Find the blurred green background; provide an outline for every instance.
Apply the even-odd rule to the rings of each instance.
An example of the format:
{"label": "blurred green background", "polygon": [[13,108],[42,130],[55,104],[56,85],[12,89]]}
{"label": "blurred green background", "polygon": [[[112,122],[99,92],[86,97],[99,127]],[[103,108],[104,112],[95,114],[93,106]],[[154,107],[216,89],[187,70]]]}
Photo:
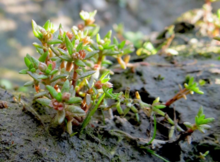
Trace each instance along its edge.
{"label": "blurred green background", "polygon": [[[111,30],[113,24],[123,23],[124,25],[125,31],[131,31],[135,32],[139,31],[145,35],[163,30],[163,28],[175,21],[176,18],[186,11],[196,8],[201,8],[204,1],[202,0],[0,0],[0,84],[6,84],[10,88],[21,85],[26,81],[30,79],[28,76],[18,74],[18,71],[24,67],[23,57],[28,53],[31,55],[37,55],[32,45],[33,42],[37,42],[32,33],[31,20],[34,19],[39,25],[43,25],[48,18],[57,25],[62,22],[64,29],[70,29],[73,25],[77,25],[81,21],[79,17],[79,12],[82,10],[89,11],[98,10],[96,17],[96,23],[101,26],[101,35],[104,35],[110,28]],[[215,3],[214,9],[220,8],[220,3]]]}

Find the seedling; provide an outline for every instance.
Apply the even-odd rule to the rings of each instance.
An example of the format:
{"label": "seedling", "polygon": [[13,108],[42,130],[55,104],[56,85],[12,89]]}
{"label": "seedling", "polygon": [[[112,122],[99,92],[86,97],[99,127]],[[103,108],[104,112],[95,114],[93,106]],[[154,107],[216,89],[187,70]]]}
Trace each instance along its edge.
{"label": "seedling", "polygon": [[194,132],[195,130],[199,130],[200,132],[205,133],[205,130],[211,128],[210,124],[209,126],[208,124],[214,121],[214,118],[205,118],[205,114],[203,113],[203,109],[201,106],[195,118],[195,124],[192,124],[188,122],[185,122],[184,125],[188,128],[189,128],[188,132]]}
{"label": "seedling", "polygon": [[194,131],[198,130],[203,133],[205,133],[206,129],[208,129],[212,127],[209,125],[208,124],[214,121],[214,118],[205,118],[205,114],[203,112],[203,107],[200,107],[200,108],[195,118],[195,124],[192,124],[188,122],[184,122],[184,125],[188,128],[187,133],[188,134],[187,138],[189,143],[191,143],[191,135]]}
{"label": "seedling", "polygon": [[209,153],[209,151],[204,152],[206,153],[202,153],[200,152],[199,158],[203,160],[206,160],[206,157]]}
{"label": "seedling", "polygon": [[167,101],[165,105],[168,107],[176,101],[182,98],[187,99],[186,96],[186,95],[190,94],[194,94],[194,92],[199,94],[203,94],[205,93],[201,91],[198,86],[198,83],[194,82],[194,78],[192,77],[190,77],[189,80],[188,85],[186,82],[184,85],[185,88],[182,88],[180,85],[180,91],[172,98],[168,101]]}

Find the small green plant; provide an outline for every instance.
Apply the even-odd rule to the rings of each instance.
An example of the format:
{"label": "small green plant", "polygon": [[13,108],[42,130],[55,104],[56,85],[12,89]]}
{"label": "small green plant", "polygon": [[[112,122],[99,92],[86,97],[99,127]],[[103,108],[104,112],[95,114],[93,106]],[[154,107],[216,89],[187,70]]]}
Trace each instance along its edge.
{"label": "small green plant", "polygon": [[[110,71],[106,68],[111,62],[105,58],[109,56],[116,58],[123,69],[125,69],[129,60],[127,58],[125,61],[121,58],[133,51],[133,45],[125,45],[125,41],[119,42],[116,37],[111,42],[112,33],[110,30],[102,39],[98,33],[99,27],[94,23],[95,21],[94,17],[97,11],[91,12],[80,11],[80,16],[84,22],[84,24],[79,24],[78,27],[74,26],[71,31],[64,31],[61,24],[57,29],[49,20],[41,27],[32,20],[32,25],[34,36],[40,40],[41,44],[33,43],[34,46],[40,55],[38,59],[27,54],[24,58],[24,61],[27,68],[20,71],[20,74],[27,74],[34,79],[32,81],[25,83],[25,86],[34,86],[36,91],[35,100],[45,106],[53,108],[57,113],[55,119],[55,123],[62,124],[66,119],[67,123],[67,130],[71,135],[72,131],[72,125],[78,125],[85,120],[84,119],[89,109],[98,103],[100,96],[111,91],[112,85],[109,81],[110,79]],[[118,108],[120,103],[118,96],[113,96],[118,99],[117,105]],[[95,37],[96,35],[96,39],[92,39]]]}
{"label": "small green plant", "polygon": [[[184,122],[184,125],[189,129],[187,130],[188,136],[186,136],[190,139],[191,135],[194,131],[198,130],[203,133],[205,133],[206,129],[208,129],[212,127],[209,125],[208,124],[214,121],[214,118],[205,118],[205,115],[203,111],[203,107],[200,107],[200,108],[195,118],[195,124],[192,124],[188,122]],[[192,140],[188,140],[190,141]],[[190,143],[192,142],[188,142]]]}
{"label": "small green plant", "polygon": [[180,91],[172,98],[168,101],[167,101],[165,105],[168,107],[176,101],[182,98],[187,99],[186,96],[186,95],[191,94],[195,93],[193,92],[200,94],[205,94],[199,89],[198,84],[197,82],[194,82],[194,78],[192,77],[190,77],[189,80],[189,82],[184,84],[184,88],[183,89],[180,85]]}
{"label": "small green plant", "polygon": [[204,152],[206,153],[202,153],[200,152],[199,158],[203,160],[206,160],[206,157],[209,153],[209,151]]}
{"label": "small green plant", "polygon": [[[134,113],[137,122],[140,122],[139,111],[144,111],[147,117],[154,120],[154,133],[151,140],[142,140],[147,145],[155,145],[166,142],[156,139],[156,116],[162,116],[171,125],[170,138],[172,137],[175,128],[181,132],[185,131],[172,119],[162,110],[181,98],[186,98],[186,95],[194,93],[204,94],[199,88],[193,77],[189,78],[188,84],[184,84],[185,88],[180,90],[174,97],[165,104],[160,103],[160,97],[156,98],[152,104],[143,102],[139,93],[135,92],[135,99],[131,98],[129,87],[124,92],[114,93],[110,79],[112,71],[107,68],[111,63],[106,56],[115,58],[123,70],[129,67],[129,53],[133,52],[133,45],[127,44],[125,40],[119,42],[115,36],[112,43],[112,33],[110,30],[102,39],[99,33],[99,27],[94,23],[96,11],[90,12],[81,11],[80,16],[85,23],[72,27],[71,31],[64,31],[61,24],[58,28],[48,20],[42,27],[32,21],[33,34],[42,44],[34,43],[33,44],[40,56],[36,58],[27,54],[24,58],[26,69],[21,70],[19,73],[28,75],[34,80],[23,84],[26,86],[33,86],[36,92],[34,96],[34,100],[45,106],[50,108],[56,115],[53,121],[59,125],[66,124],[66,129],[69,134],[74,135],[78,132],[72,132],[72,127],[81,125],[81,134],[86,127],[98,108],[102,111],[109,110],[110,116],[113,119],[112,109],[116,109],[119,116],[125,117],[129,112]],[[196,124],[184,123],[190,129],[186,131],[191,133],[198,129],[202,132],[209,127],[208,123],[212,122],[215,119],[211,118],[206,119],[201,108],[196,117]],[[150,151],[145,145],[145,149],[158,156],[155,152]],[[117,131],[123,134],[128,134],[118,130]],[[129,135],[126,136],[137,139]]]}

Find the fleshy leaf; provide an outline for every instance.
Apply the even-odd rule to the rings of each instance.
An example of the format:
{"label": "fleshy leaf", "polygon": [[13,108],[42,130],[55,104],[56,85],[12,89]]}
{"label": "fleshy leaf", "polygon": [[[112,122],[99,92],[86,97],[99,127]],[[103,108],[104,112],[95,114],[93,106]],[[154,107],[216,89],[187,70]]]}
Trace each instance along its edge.
{"label": "fleshy leaf", "polygon": [[61,92],[64,93],[65,92],[69,92],[70,88],[69,80],[66,80],[63,85],[62,88]]}
{"label": "fleshy leaf", "polygon": [[65,101],[69,104],[77,104],[81,103],[82,99],[79,97],[72,97],[67,101]]}
{"label": "fleshy leaf", "polygon": [[58,93],[52,86],[48,85],[46,87],[48,91],[49,91],[53,98],[57,98],[55,97],[59,94]]}
{"label": "fleshy leaf", "polygon": [[44,106],[49,106],[51,102],[51,100],[46,98],[39,98],[35,100]]}
{"label": "fleshy leaf", "polygon": [[73,53],[73,49],[74,47],[67,35],[66,34],[65,39],[66,45],[69,55],[72,55]]}
{"label": "fleshy leaf", "polygon": [[86,115],[85,111],[82,109],[80,108],[82,107],[72,105],[68,105],[65,109],[67,111],[71,112],[74,117],[82,117]]}

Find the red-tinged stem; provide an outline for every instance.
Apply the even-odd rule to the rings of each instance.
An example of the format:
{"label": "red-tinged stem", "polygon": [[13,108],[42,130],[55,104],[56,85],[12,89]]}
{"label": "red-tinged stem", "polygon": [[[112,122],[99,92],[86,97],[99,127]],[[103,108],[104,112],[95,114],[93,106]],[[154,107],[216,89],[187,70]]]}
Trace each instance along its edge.
{"label": "red-tinged stem", "polygon": [[73,87],[75,87],[77,80],[77,74],[76,69],[77,71],[78,67],[75,63],[74,65],[74,70],[73,74],[72,83]]}
{"label": "red-tinged stem", "polygon": [[190,92],[188,89],[184,88],[185,89],[180,90],[174,97],[167,101],[165,105],[168,107],[173,103],[178,100],[182,98],[184,97],[182,96],[189,94]]}
{"label": "red-tinged stem", "polygon": [[36,93],[37,92],[38,93],[40,89],[39,83],[34,85]]}
{"label": "red-tinged stem", "polygon": [[103,57],[102,54],[99,54],[99,57],[97,63],[99,66],[101,70],[101,65]]}

